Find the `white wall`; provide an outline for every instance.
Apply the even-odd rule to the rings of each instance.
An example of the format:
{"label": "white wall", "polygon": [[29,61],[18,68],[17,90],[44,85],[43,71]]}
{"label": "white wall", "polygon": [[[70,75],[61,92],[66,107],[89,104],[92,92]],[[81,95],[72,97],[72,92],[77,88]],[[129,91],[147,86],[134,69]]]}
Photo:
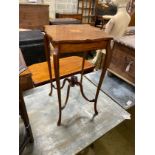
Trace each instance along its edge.
{"label": "white wall", "polygon": [[77,4],[78,0],[55,0],[56,2],[56,12],[59,13],[77,13]]}

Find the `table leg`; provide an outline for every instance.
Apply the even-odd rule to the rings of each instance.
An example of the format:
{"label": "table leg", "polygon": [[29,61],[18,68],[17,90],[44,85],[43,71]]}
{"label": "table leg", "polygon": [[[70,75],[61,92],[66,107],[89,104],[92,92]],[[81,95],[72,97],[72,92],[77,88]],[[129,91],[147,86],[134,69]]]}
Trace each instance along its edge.
{"label": "table leg", "polygon": [[105,74],[110,62],[112,53],[110,49],[110,42],[109,40],[107,44],[106,51],[105,60],[103,65],[101,74],[99,82],[96,93],[94,105],[94,109],[95,113],[94,116],[98,114],[97,107],[97,101],[99,93],[102,83],[104,79]]}
{"label": "table leg", "polygon": [[81,72],[81,77],[80,82],[82,85],[83,76],[84,72],[84,68],[85,60],[87,52],[84,52],[83,55],[82,67]]}
{"label": "table leg", "polygon": [[62,110],[61,105],[61,94],[60,81],[59,66],[59,57],[58,48],[55,48],[54,51],[53,55],[54,65],[55,76],[57,88],[57,92],[59,105],[59,118],[57,124],[59,127],[61,124],[61,108]]}
{"label": "table leg", "polygon": [[50,81],[51,89],[49,94],[51,97],[52,94],[53,86],[52,82],[53,84],[52,77],[52,70],[50,56],[50,48],[49,44],[50,46],[47,34],[45,34],[44,39],[45,50],[46,58],[48,65],[49,71]]}

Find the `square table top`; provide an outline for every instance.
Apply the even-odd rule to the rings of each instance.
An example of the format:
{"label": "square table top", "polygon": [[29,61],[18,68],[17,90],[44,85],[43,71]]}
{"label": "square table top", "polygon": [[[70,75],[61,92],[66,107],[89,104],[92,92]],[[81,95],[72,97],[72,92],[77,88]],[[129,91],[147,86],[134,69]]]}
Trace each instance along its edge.
{"label": "square table top", "polygon": [[45,25],[44,27],[45,32],[48,36],[50,40],[51,41],[55,43],[73,43],[92,42],[97,41],[108,40],[112,39],[112,36],[109,35],[102,30],[99,29],[95,27],[91,26],[88,24],[71,24],[67,25]]}

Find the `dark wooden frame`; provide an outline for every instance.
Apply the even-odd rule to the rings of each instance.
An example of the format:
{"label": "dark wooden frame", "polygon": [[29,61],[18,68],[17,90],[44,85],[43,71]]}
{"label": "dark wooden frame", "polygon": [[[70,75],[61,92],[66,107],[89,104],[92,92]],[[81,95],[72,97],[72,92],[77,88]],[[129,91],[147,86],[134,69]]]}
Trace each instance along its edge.
{"label": "dark wooden frame", "polygon": [[25,147],[28,143],[33,143],[34,141],[33,134],[31,129],[31,125],[30,124],[29,119],[26,108],[25,103],[23,97],[22,91],[19,87],[19,110],[22,120],[23,120],[26,131],[26,134],[22,143],[19,147],[19,154],[23,154],[22,153]]}

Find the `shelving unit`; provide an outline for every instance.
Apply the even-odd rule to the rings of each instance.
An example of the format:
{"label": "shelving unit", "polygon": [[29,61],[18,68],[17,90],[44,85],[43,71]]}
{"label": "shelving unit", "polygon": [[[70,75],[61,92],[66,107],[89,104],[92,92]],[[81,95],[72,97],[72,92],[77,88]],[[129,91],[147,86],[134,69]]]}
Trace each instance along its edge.
{"label": "shelving unit", "polygon": [[81,13],[82,15],[82,23],[92,23],[94,19],[95,15],[95,4],[96,0],[78,0],[77,13]]}

